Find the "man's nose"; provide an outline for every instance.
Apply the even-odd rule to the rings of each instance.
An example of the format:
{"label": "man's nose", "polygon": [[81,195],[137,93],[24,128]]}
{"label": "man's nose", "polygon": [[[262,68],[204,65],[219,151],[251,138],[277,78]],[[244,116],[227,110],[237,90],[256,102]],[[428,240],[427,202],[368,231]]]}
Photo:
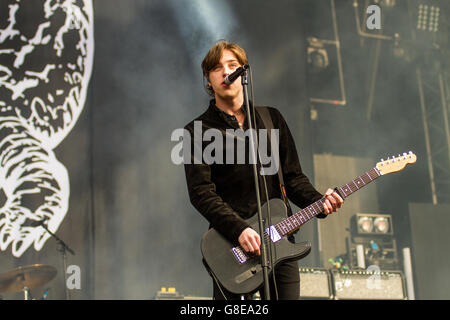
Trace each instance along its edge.
{"label": "man's nose", "polygon": [[224,77],[225,77],[229,75],[233,72],[231,68],[227,67],[226,67],[222,70],[224,70]]}

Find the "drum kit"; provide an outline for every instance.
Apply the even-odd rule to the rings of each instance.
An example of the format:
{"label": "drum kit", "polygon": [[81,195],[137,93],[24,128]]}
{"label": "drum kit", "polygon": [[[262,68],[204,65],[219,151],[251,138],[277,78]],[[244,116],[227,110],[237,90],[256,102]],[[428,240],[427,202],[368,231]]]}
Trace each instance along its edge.
{"label": "drum kit", "polygon": [[0,293],[11,293],[24,292],[24,300],[31,300],[30,290],[36,288],[40,288],[50,281],[56,276],[57,272],[56,268],[48,265],[35,264],[16,268],[0,275]]}
{"label": "drum kit", "polygon": [[[49,265],[35,264],[34,265],[22,266],[2,274],[0,274],[0,293],[14,293],[23,292],[25,300],[32,300],[30,289],[39,288],[43,286],[50,281],[57,275],[57,269]],[[64,271],[67,270],[67,259],[66,250],[73,255],[75,255],[75,253],[68,245],[52,232],[50,231],[45,223],[46,219],[35,222],[34,226],[41,226],[55,239],[58,245],[57,251],[61,254],[64,270],[63,272],[64,276],[64,284],[67,284],[67,273]],[[66,285],[65,294],[65,300],[70,299],[70,293]],[[45,299],[47,292],[44,295],[43,299]]]}

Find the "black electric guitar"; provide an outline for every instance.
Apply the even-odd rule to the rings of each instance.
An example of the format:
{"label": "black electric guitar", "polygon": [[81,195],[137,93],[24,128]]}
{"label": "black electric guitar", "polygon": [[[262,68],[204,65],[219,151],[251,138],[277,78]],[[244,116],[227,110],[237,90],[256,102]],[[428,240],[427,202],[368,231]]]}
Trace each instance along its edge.
{"label": "black electric guitar", "polygon": [[[203,235],[201,243],[201,249],[204,260],[213,275],[225,289],[236,294],[244,294],[254,292],[263,285],[263,275],[260,256],[249,256],[240,246],[231,243],[213,228]],[[272,225],[265,229],[264,236],[267,249],[271,245],[272,259],[275,266],[285,260],[298,260],[306,256],[312,250],[309,241],[293,244],[287,240],[287,236],[296,231],[305,223],[324,211],[323,207],[324,199],[319,200],[287,218],[287,210],[283,201],[279,199],[270,199],[262,208],[263,216],[267,216],[267,207],[270,206],[271,218]],[[415,163],[417,158],[415,154],[410,153],[380,162],[372,169],[348,183],[335,189],[341,197],[345,198],[382,175],[401,171],[409,164]],[[248,220],[251,227],[258,232],[259,230],[256,214]],[[269,269],[271,272],[272,268],[268,260]]]}

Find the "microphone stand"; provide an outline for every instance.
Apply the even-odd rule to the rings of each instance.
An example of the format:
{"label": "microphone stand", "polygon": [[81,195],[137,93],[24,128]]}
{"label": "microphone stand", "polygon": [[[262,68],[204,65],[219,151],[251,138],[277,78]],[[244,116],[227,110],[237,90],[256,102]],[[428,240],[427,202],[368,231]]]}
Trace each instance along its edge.
{"label": "microphone stand", "polygon": [[61,254],[63,262],[63,266],[64,270],[63,269],[64,276],[65,296],[66,300],[70,300],[70,293],[67,286],[67,258],[66,251],[67,251],[73,255],[75,255],[74,251],[64,243],[61,239],[48,229],[46,225],[43,223],[39,224],[53,237],[56,239],[59,248],[57,249]]}
{"label": "microphone stand", "polygon": [[264,234],[264,230],[262,213],[261,204],[259,182],[259,177],[257,168],[257,164],[256,141],[253,132],[252,123],[249,100],[248,95],[248,70],[246,70],[241,77],[243,87],[244,99],[245,104],[248,118],[248,122],[250,133],[250,146],[251,154],[253,157],[253,164],[254,180],[256,192],[258,212],[258,218],[259,228],[261,240],[261,264],[263,273],[264,289],[264,294],[266,299],[270,301],[270,292],[268,272],[269,267],[268,262],[266,246]]}

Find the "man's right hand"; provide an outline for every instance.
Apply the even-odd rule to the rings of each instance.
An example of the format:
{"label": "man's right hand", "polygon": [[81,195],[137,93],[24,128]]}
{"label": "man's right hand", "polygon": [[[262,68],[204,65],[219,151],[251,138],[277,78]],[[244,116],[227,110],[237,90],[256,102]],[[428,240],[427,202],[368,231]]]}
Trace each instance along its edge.
{"label": "man's right hand", "polygon": [[240,235],[238,239],[239,243],[243,249],[247,252],[258,255],[259,257],[260,253],[260,249],[261,241],[259,234],[256,231],[249,227],[245,229],[244,229]]}

